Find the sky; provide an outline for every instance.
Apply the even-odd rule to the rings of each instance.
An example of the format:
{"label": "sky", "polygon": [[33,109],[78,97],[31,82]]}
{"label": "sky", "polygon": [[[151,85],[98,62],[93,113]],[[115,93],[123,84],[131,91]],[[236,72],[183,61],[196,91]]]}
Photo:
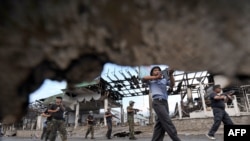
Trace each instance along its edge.
{"label": "sky", "polygon": [[54,81],[49,79],[45,79],[43,83],[39,89],[38,89],[34,92],[30,94],[30,101],[28,102],[34,102],[36,100],[49,97],[54,95],[62,93],[62,90],[60,89],[65,89],[67,84],[66,81],[60,81],[62,82],[56,81]]}
{"label": "sky", "polygon": [[[62,82],[57,81],[53,81],[48,79],[46,79],[38,90],[37,90],[30,95],[30,103],[35,101],[36,100],[49,97],[54,95],[62,93],[62,89],[65,89],[67,85],[67,82],[65,81],[60,81]],[[126,107],[129,105],[129,101],[131,100],[135,101],[135,103],[134,107],[139,109],[143,111],[141,112],[144,114],[148,114],[149,102],[148,94],[147,96],[143,96],[129,97],[123,99],[123,106],[125,111],[126,111]],[[104,68],[101,74],[101,75],[105,77],[106,73],[110,73],[123,70],[133,69],[132,67],[126,66],[121,66],[113,64],[108,63],[106,64],[105,64]],[[180,96],[179,95],[175,95],[173,96],[169,96],[169,104],[170,112],[173,112],[176,102],[178,102],[180,100]],[[143,75],[147,75],[147,70],[145,71],[144,69]],[[162,69],[167,66],[164,65],[161,65],[160,66]]]}

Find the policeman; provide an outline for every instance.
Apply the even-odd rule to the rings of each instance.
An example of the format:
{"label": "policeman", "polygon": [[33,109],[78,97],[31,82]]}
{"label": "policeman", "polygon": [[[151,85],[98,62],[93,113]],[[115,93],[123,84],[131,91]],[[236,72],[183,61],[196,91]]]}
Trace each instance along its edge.
{"label": "policeman", "polygon": [[144,76],[142,80],[148,84],[151,92],[152,100],[153,98],[152,105],[154,110],[157,116],[155,123],[152,139],[152,141],[160,141],[164,140],[165,134],[165,132],[167,132],[170,138],[174,141],[180,141],[182,140],[178,137],[176,128],[172,121],[170,116],[169,115],[169,108],[168,101],[169,91],[167,90],[167,86],[168,86],[172,89],[175,85],[175,80],[173,75],[174,71],[173,69],[167,69],[166,74],[167,72],[167,75],[163,75],[160,67],[158,66],[154,66],[151,70],[149,76]]}
{"label": "policeman", "polygon": [[211,128],[207,134],[205,135],[210,139],[215,140],[216,138],[214,136],[218,129],[221,124],[222,121],[224,125],[232,125],[234,124],[227,112],[226,113],[225,106],[225,99],[227,99],[227,97],[226,95],[222,95],[220,94],[222,90],[221,86],[219,85],[214,85],[213,88],[213,92],[209,95],[210,97],[211,102],[211,106],[213,110],[214,120],[214,122]]}

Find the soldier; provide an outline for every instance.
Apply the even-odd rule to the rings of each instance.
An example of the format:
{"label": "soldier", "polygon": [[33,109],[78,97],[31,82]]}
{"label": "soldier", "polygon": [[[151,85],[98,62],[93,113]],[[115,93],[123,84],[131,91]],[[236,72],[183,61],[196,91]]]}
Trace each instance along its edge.
{"label": "soldier", "polygon": [[106,135],[107,139],[111,139],[112,127],[112,117],[114,117],[118,119],[120,119],[111,113],[111,109],[112,108],[108,107],[106,113],[105,111],[105,116],[108,129]]}
{"label": "soldier", "polygon": [[[41,140],[44,140],[42,139],[46,136],[47,126],[47,121],[44,121],[43,124],[43,128],[41,136]],[[45,140],[46,141],[47,141],[46,137]]]}
{"label": "soldier", "polygon": [[134,136],[134,114],[135,114],[139,111],[138,109],[134,109],[133,107],[135,102],[133,101],[129,101],[129,106],[127,108],[127,118],[129,126],[129,138],[130,140],[134,140],[138,139]]}
{"label": "soldier", "polygon": [[49,107],[53,104],[51,102],[48,106],[48,108],[40,115],[47,118],[45,122],[44,123],[43,131],[41,136],[41,140],[43,140],[44,137],[45,139],[45,141],[47,141],[49,137],[51,129],[52,124],[51,126],[52,117],[50,113],[48,111]]}
{"label": "soldier", "polygon": [[94,129],[95,121],[93,113],[93,111],[89,111],[89,114],[87,118],[88,129],[85,136],[85,138],[86,140],[88,135],[91,131],[91,139],[95,139],[94,136]]}
{"label": "soldier", "polygon": [[65,110],[65,108],[62,103],[62,97],[56,97],[56,101],[55,103],[57,104],[54,104],[49,108],[48,112],[51,113],[52,118],[51,125],[52,123],[50,135],[49,137],[50,141],[55,141],[56,139],[57,131],[59,131],[62,141],[67,141],[67,133],[66,129],[65,122],[63,115],[63,114]]}

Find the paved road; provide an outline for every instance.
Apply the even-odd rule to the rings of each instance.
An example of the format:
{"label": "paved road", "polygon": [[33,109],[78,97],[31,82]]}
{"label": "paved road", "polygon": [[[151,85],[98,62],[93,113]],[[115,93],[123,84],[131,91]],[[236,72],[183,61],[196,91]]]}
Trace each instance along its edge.
{"label": "paved road", "polygon": [[[204,135],[179,135],[182,140],[183,141],[211,141]],[[10,137],[3,137],[1,141],[42,141],[39,139],[24,138]],[[97,137],[97,138],[93,140],[89,139],[79,138],[73,137],[75,138],[69,138],[68,141],[111,141],[109,140],[108,140],[103,137]],[[152,139],[149,137],[138,137],[137,141],[149,141]],[[127,138],[114,138],[111,140],[116,141],[129,141],[129,139]],[[216,136],[216,141],[223,141],[223,135],[221,134],[217,135]],[[164,141],[171,141],[171,140],[167,135],[164,139]],[[62,141],[59,139],[55,140],[58,141]]]}

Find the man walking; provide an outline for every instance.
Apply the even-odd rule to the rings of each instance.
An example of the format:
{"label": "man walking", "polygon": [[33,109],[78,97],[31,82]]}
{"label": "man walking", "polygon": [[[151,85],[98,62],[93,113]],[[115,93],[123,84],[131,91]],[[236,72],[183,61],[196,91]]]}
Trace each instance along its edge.
{"label": "man walking", "polygon": [[215,140],[216,138],[214,136],[219,127],[222,121],[224,124],[225,125],[232,125],[234,124],[228,114],[225,110],[225,102],[227,98],[227,96],[229,97],[231,96],[227,95],[220,94],[221,92],[221,86],[219,85],[214,85],[213,88],[213,92],[210,94],[211,106],[213,110],[214,120],[214,122],[210,130],[206,136],[210,139]]}
{"label": "man walking", "polygon": [[52,119],[51,124],[52,124],[51,128],[51,132],[49,137],[50,141],[54,141],[56,140],[57,132],[58,131],[59,131],[62,141],[67,141],[67,133],[66,129],[65,122],[63,115],[63,114],[65,110],[65,108],[62,103],[62,97],[56,97],[56,101],[55,103],[57,104],[54,104],[49,108],[48,112],[51,113]]}
{"label": "man walking", "polygon": [[88,127],[85,137],[86,140],[88,135],[90,132],[91,134],[91,139],[95,139],[94,136],[94,129],[95,121],[93,113],[93,111],[89,111],[89,116],[88,114],[87,121]]}
{"label": "man walking", "polygon": [[165,132],[167,132],[170,137],[173,141],[181,141],[177,135],[177,131],[174,125],[171,120],[170,116],[169,115],[168,99],[168,95],[167,86],[168,86],[172,89],[175,83],[175,81],[173,75],[174,70],[170,69],[166,72],[165,71],[165,76],[162,74],[160,66],[156,66],[152,68],[150,72],[150,76],[146,76],[142,78],[145,83],[146,81],[149,86],[152,95],[153,103],[152,101],[152,106],[157,116],[153,134],[152,141],[162,141],[164,140]]}

